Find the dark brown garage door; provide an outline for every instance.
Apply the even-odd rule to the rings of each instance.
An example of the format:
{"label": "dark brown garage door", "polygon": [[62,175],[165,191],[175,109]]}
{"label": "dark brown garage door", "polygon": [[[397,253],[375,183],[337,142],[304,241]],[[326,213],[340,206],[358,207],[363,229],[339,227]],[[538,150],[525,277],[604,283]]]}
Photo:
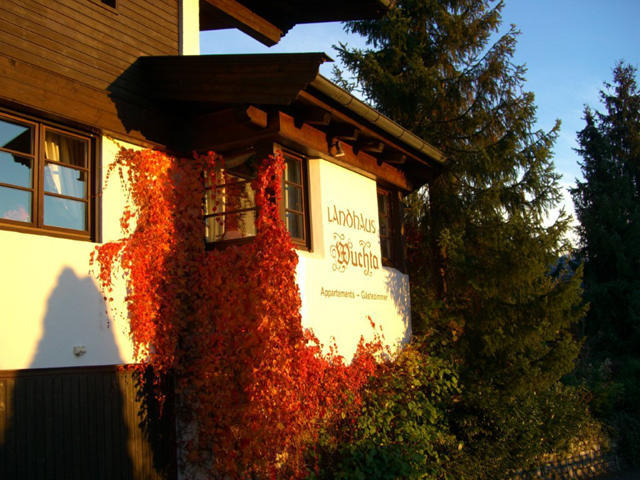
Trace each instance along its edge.
{"label": "dark brown garage door", "polygon": [[163,421],[141,421],[147,417],[141,414],[141,405],[146,405],[138,391],[136,379],[130,372],[111,367],[40,369],[13,371],[0,371],[0,479],[63,479],[68,480],[105,479],[175,479],[174,421],[167,415]]}

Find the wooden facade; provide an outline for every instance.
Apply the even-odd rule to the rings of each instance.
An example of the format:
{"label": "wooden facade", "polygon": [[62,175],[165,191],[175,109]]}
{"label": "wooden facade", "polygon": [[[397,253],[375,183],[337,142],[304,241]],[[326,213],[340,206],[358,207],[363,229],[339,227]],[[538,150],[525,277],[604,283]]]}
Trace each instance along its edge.
{"label": "wooden facade", "polygon": [[150,435],[149,424],[142,421],[142,397],[137,387],[136,377],[130,372],[113,367],[43,369],[12,371],[0,371],[0,478],[25,480],[38,479],[75,479],[170,480],[176,478],[173,423],[168,421]]}
{"label": "wooden facade", "polygon": [[[160,140],[164,116],[147,101],[138,95],[140,79],[137,70],[131,67],[140,56],[163,55],[177,55],[179,46],[178,0],[137,0],[117,1],[115,9],[100,0],[59,0],[54,3],[43,0],[7,0],[0,3],[0,105],[28,109],[27,113],[43,115],[53,120],[59,119],[75,122],[76,126],[107,131],[139,139]],[[132,129],[125,120],[137,116],[148,117],[147,133]]]}
{"label": "wooden facade", "polygon": [[174,55],[178,53],[177,1],[128,0],[117,3],[117,8],[108,7],[99,1],[79,0],[59,0],[54,3],[43,0],[7,0],[0,4],[0,41],[3,55],[34,65],[51,72],[68,77],[101,90],[106,90],[111,83],[139,57],[145,55]]}

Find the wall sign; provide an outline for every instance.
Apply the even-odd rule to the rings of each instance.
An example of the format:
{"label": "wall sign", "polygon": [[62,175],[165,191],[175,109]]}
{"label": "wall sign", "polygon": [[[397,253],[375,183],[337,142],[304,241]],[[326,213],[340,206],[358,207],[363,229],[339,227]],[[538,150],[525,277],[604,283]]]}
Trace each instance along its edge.
{"label": "wall sign", "polygon": [[369,292],[362,290],[358,293],[353,290],[349,290],[333,289],[329,288],[321,287],[320,291],[320,295],[327,298],[335,297],[336,298],[346,298],[368,300],[372,300],[385,301],[390,297],[386,294]]}
{"label": "wall sign", "polygon": [[[380,268],[380,258],[377,251],[373,249],[372,245],[376,245],[377,237],[377,219],[369,217],[363,213],[352,209],[341,209],[333,204],[327,207],[327,227],[336,226],[340,227],[347,232],[333,231],[332,236],[332,242],[329,247],[329,252],[333,260],[332,269],[336,272],[344,272],[348,269],[360,269],[365,276],[372,276],[374,271]],[[352,238],[353,231],[366,234],[365,238],[356,239]]]}
{"label": "wall sign", "polygon": [[298,278],[301,290],[303,326],[311,327],[323,345],[336,344],[339,352],[347,358],[353,355],[361,338],[370,339],[374,333],[370,320],[383,330],[386,343],[390,346],[398,345],[409,338],[409,291],[408,278],[399,271],[382,265],[379,232],[377,197],[377,186],[375,180],[324,160],[310,160],[309,165],[310,193],[313,245],[312,252],[299,251]]}
{"label": "wall sign", "polygon": [[327,207],[327,223],[330,224],[334,223],[339,226],[343,226],[358,231],[362,231],[373,234],[377,234],[377,219],[365,216],[365,213],[359,213],[354,210],[344,210],[337,208],[335,204],[332,204]]}

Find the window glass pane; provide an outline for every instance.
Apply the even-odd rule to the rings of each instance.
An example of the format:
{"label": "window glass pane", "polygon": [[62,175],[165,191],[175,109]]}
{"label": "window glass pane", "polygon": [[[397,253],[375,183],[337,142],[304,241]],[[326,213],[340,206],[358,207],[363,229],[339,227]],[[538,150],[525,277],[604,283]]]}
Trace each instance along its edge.
{"label": "window glass pane", "polygon": [[45,151],[47,159],[60,162],[79,167],[87,167],[86,160],[87,149],[88,145],[86,141],[73,137],[63,135],[53,131],[47,130],[45,141]]}
{"label": "window glass pane", "polygon": [[6,120],[0,120],[0,147],[9,149],[25,153],[32,153],[31,148],[31,142],[32,128],[10,122]]}
{"label": "window glass pane", "polygon": [[32,195],[30,192],[4,187],[0,187],[0,218],[24,222],[31,222],[31,199]]}
{"label": "window glass pane", "polygon": [[86,230],[86,203],[44,195],[44,224],[50,226],[54,226],[78,230]]}
{"label": "window glass pane", "polygon": [[80,198],[86,198],[86,190],[87,186],[86,177],[86,172],[73,169],[55,164],[47,164],[45,168],[44,183],[45,191]]}
{"label": "window glass pane", "polygon": [[223,240],[232,240],[255,236],[256,232],[255,222],[256,222],[256,210],[250,210],[242,212],[225,214],[206,218],[206,230],[205,235],[207,241],[212,242]]}
{"label": "window glass pane", "polygon": [[255,206],[255,194],[249,180],[227,173],[219,173],[216,178],[218,185],[205,191],[205,214],[224,213],[224,212],[247,208],[251,208]]}
{"label": "window glass pane", "polygon": [[224,211],[231,211],[246,208],[251,208],[255,206],[255,193],[249,182],[243,183],[230,184],[215,189],[215,203],[218,213],[222,213]]}
{"label": "window glass pane", "polygon": [[259,167],[259,162],[257,157],[254,152],[251,150],[235,155],[225,156],[224,161],[223,169],[221,170],[225,176],[230,175],[243,179],[250,180],[255,178]]}
{"label": "window glass pane", "polygon": [[298,184],[302,184],[301,162],[297,159],[289,157],[286,157],[286,163],[285,180]]}
{"label": "window glass pane", "polygon": [[286,212],[286,227],[292,238],[299,239],[304,239],[304,220],[302,215],[296,213],[290,212]]}
{"label": "window glass pane", "polygon": [[4,152],[0,152],[0,182],[21,186],[27,188],[32,188],[32,159],[17,156]]}
{"label": "window glass pane", "polygon": [[294,210],[301,212],[303,211],[303,198],[302,189],[303,188],[287,184],[285,187],[285,205],[287,209]]}
{"label": "window glass pane", "polygon": [[255,154],[251,151],[225,158],[225,168],[215,171],[215,185],[205,192],[205,215],[213,215],[205,219],[205,237],[208,242],[231,240],[255,236],[256,232],[256,218],[255,193],[251,185],[251,179],[255,178],[257,165]]}
{"label": "window glass pane", "polygon": [[207,215],[212,214],[217,212],[218,207],[216,204],[215,197],[214,193],[216,192],[212,189],[207,189],[209,190],[205,190],[205,197],[204,214]]}

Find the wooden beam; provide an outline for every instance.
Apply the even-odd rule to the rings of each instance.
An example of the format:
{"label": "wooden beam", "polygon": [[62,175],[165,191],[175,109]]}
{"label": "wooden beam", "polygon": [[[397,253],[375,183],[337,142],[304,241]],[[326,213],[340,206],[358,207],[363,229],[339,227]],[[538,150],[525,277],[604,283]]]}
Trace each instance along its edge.
{"label": "wooden beam", "polygon": [[355,153],[349,143],[340,143],[345,155],[339,158],[334,158],[329,150],[328,135],[315,127],[305,124],[300,129],[295,126],[293,117],[284,113],[280,112],[278,116],[278,126],[278,133],[281,138],[290,142],[292,148],[297,148],[308,151],[310,155],[318,155],[348,169],[362,173],[366,171],[366,175],[397,187],[406,192],[411,191],[413,186],[404,173],[398,169],[388,164],[378,165],[377,160],[371,155],[365,152]]}
{"label": "wooden beam", "polygon": [[328,126],[332,120],[331,113],[323,109],[311,106],[297,107],[293,113],[296,126],[300,129],[304,123],[316,126]]}
{"label": "wooden beam", "polygon": [[284,33],[281,29],[269,22],[265,19],[235,0],[204,0],[209,4],[233,19],[237,24],[237,28],[259,41],[268,46],[272,46],[279,42]]}
{"label": "wooden beam", "polygon": [[243,110],[243,114],[245,115],[247,120],[253,125],[262,128],[266,128],[268,124],[268,116],[266,112],[254,106],[250,106]]}
{"label": "wooden beam", "polygon": [[[387,147],[398,151],[404,154],[409,158],[416,160],[420,164],[424,165],[425,161],[401,146],[401,144],[393,139],[388,138],[383,136],[362,124],[358,122],[358,128],[361,133],[369,138],[377,139],[385,143]],[[349,122],[353,122],[354,120],[346,114],[322,101],[316,97],[305,91],[301,91],[298,97],[330,112],[334,121]],[[333,128],[333,125],[328,128]]]}
{"label": "wooden beam", "polygon": [[384,143],[380,141],[371,140],[363,141],[362,140],[355,143],[353,148],[356,152],[360,151],[364,151],[368,153],[378,154],[382,153],[385,147]]}
{"label": "wooden beam", "polygon": [[338,138],[344,141],[354,142],[358,139],[360,134],[360,130],[352,125],[348,124],[338,124],[336,125],[332,125],[330,126],[327,134],[330,139]]}
{"label": "wooden beam", "polygon": [[401,165],[406,163],[407,156],[401,152],[396,151],[386,150],[380,158],[381,161],[393,164]]}

